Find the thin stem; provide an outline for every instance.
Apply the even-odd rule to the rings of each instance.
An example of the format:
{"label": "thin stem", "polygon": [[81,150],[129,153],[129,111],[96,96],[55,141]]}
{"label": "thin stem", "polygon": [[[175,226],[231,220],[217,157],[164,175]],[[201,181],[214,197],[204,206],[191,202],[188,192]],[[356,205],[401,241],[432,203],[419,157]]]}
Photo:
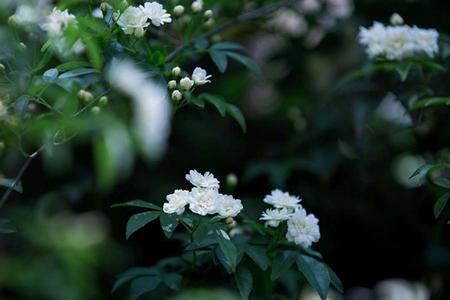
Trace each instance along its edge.
{"label": "thin stem", "polygon": [[299,0],[285,0],[280,2],[263,6],[261,7],[245,13],[241,15],[236,18],[229,20],[221,24],[215,28],[201,35],[187,43],[181,44],[173,51],[167,56],[166,61],[167,62],[174,60],[179,53],[180,53],[193,42],[200,39],[206,39],[219,33],[229,28],[240,24],[246,22],[269,15],[275,12],[281,8],[290,6],[296,3]]}
{"label": "thin stem", "polygon": [[43,149],[43,146],[36,151],[30,155],[29,154],[25,162],[19,171],[19,172],[14,180],[2,197],[0,200],[0,208],[5,204],[10,195],[21,179],[28,168],[32,161]]}

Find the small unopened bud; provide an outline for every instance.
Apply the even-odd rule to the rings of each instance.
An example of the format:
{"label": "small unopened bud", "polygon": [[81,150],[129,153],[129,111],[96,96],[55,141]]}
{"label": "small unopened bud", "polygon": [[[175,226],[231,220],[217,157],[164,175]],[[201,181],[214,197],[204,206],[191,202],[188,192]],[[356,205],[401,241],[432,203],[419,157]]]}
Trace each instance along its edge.
{"label": "small unopened bud", "polygon": [[168,88],[172,90],[176,88],[177,86],[177,82],[174,80],[172,80],[168,82]]}
{"label": "small unopened bud", "polygon": [[98,103],[100,106],[104,106],[108,104],[108,98],[107,96],[103,96],[99,99]]}
{"label": "small unopened bud", "polygon": [[212,18],[214,14],[212,10],[206,10],[204,14],[205,17],[208,18]]}
{"label": "small unopened bud", "polygon": [[114,21],[117,22],[120,16],[120,12],[114,12],[112,15]]}
{"label": "small unopened bud", "polygon": [[0,63],[0,71],[4,71],[5,70],[5,66],[4,65]]}
{"label": "small unopened bud", "polygon": [[11,15],[8,19],[8,23],[10,26],[14,26],[17,25],[16,18],[16,16],[15,15]]}
{"label": "small unopened bud", "polygon": [[228,224],[233,224],[231,223],[235,222],[233,218],[232,217],[228,217],[225,219],[225,223]]}
{"label": "small unopened bud", "polygon": [[174,67],[172,70],[172,75],[176,77],[179,76],[180,72],[181,74],[181,68],[177,66],[178,67]]}
{"label": "small unopened bud", "polygon": [[229,229],[232,229],[236,227],[237,226],[237,222],[233,220],[233,222],[232,222],[228,224],[227,224]]}
{"label": "small unopened bud", "polygon": [[196,13],[201,11],[203,8],[203,1],[199,0],[197,0],[192,3],[191,8],[192,12]]}
{"label": "small unopened bud", "polygon": [[390,21],[390,23],[393,25],[402,25],[404,23],[404,19],[397,13],[395,13],[391,16]]}
{"label": "small unopened bud", "polygon": [[100,6],[101,10],[103,13],[103,15],[106,15],[107,11],[112,7],[107,3],[106,2],[102,2]]}
{"label": "small unopened bud", "polygon": [[89,92],[82,89],[78,93],[78,97],[84,101],[87,102],[89,102],[93,100],[93,96],[92,93]]}
{"label": "small unopened bud", "polygon": [[205,24],[207,27],[211,27],[214,26],[215,20],[214,18],[209,18],[205,23]]}
{"label": "small unopened bud", "polygon": [[91,108],[91,113],[95,114],[99,114],[101,112],[101,108],[99,106],[95,106]]}
{"label": "small unopened bud", "polygon": [[5,149],[5,145],[4,142],[0,142],[0,151],[4,150]]}
{"label": "small unopened bud", "polygon": [[25,43],[21,42],[19,44],[21,47],[22,48],[25,50],[27,47]]}
{"label": "small unopened bud", "polygon": [[140,27],[139,27],[135,29],[134,34],[137,38],[141,38],[145,35],[145,31],[144,28]]}
{"label": "small unopened bud", "polygon": [[185,12],[185,7],[182,5],[178,5],[174,7],[173,11],[174,15],[179,17],[180,16]]}
{"label": "small unopened bud", "polygon": [[178,90],[174,90],[172,94],[172,100],[176,101],[180,101],[183,97],[180,91]]}
{"label": "small unopened bud", "polygon": [[180,85],[182,89],[186,90],[190,90],[194,84],[194,81],[192,80],[188,77],[185,77],[180,80]]}
{"label": "small unopened bud", "polygon": [[29,103],[28,106],[28,111],[32,112],[36,110],[37,106],[35,103]]}
{"label": "small unopened bud", "polygon": [[226,179],[226,183],[228,187],[233,188],[238,184],[238,178],[235,174],[231,173],[227,175]]}
{"label": "small unopened bud", "polygon": [[213,36],[212,35],[211,40],[214,42],[220,42],[222,39],[221,35],[217,34]]}

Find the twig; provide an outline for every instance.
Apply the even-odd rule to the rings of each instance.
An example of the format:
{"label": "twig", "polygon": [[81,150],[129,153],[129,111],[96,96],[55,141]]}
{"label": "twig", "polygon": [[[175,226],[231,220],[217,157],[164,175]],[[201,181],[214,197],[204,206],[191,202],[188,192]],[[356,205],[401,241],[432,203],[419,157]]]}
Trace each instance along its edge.
{"label": "twig", "polygon": [[0,200],[0,208],[4,205],[12,192],[18,183],[21,179],[25,172],[28,168],[32,161],[43,149],[43,146],[36,151],[28,156],[25,162],[19,171],[19,172],[14,180],[3,195],[1,199]]}
{"label": "twig", "polygon": [[266,16],[275,12],[281,8],[290,6],[296,3],[299,0],[285,0],[280,2],[264,6],[245,13],[237,17],[238,18],[231,19],[221,24],[217,27],[205,33],[200,35],[193,40],[185,44],[181,44],[167,56],[166,61],[167,63],[175,59],[177,55],[196,40],[202,39],[206,39],[223,31],[229,28],[240,24],[246,22],[259,18]]}

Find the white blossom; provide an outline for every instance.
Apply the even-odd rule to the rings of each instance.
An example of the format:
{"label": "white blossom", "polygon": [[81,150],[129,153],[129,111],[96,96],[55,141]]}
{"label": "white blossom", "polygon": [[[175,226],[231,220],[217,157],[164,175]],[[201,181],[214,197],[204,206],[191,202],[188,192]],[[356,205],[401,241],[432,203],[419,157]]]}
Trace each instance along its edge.
{"label": "white blossom", "polygon": [[181,88],[183,88],[185,90],[189,90],[193,87],[194,83],[195,82],[188,77],[185,77],[180,80],[180,84]]}
{"label": "white blossom", "polygon": [[196,85],[202,85],[212,82],[208,79],[212,77],[212,75],[208,75],[206,71],[206,70],[203,69],[199,67],[196,67],[193,72],[192,77],[193,80]]}
{"label": "white blossom", "polygon": [[175,90],[173,91],[171,96],[172,100],[176,101],[180,101],[183,97],[182,93],[178,90]]}
{"label": "white blossom", "polygon": [[320,238],[320,232],[318,222],[320,221],[312,214],[307,215],[306,211],[303,209],[297,209],[291,216],[287,222],[288,227],[286,235],[287,240],[301,246],[306,247],[311,247],[312,243],[317,242]]}
{"label": "white blossom", "polygon": [[415,37],[416,47],[416,51],[423,52],[429,57],[433,58],[439,51],[438,38],[439,40],[439,34],[436,30],[432,29],[421,29],[413,26],[412,31]]}
{"label": "white blossom", "polygon": [[213,189],[217,190],[219,188],[219,184],[220,182],[215,178],[213,174],[209,172],[204,172],[206,173],[202,174],[195,170],[190,170],[190,171],[185,177],[190,183],[196,187],[200,188],[209,189]]}
{"label": "white blossom", "polygon": [[194,1],[191,5],[191,8],[194,13],[196,13],[202,10],[203,8],[203,4],[204,6],[203,0],[198,0]]}
{"label": "white blossom", "polygon": [[191,192],[191,199],[189,205],[189,209],[193,212],[200,215],[204,216],[208,214],[214,214],[216,211],[216,204],[218,199],[220,195],[216,189],[202,188],[193,188]]}
{"label": "white blossom", "polygon": [[189,203],[191,202],[191,195],[189,191],[181,190],[175,190],[173,194],[168,195],[166,198],[167,202],[163,204],[163,211],[168,214],[171,214],[176,213],[177,215],[181,215],[185,210],[185,206]]}
{"label": "white blossom", "polygon": [[179,76],[180,72],[181,74],[181,68],[177,66],[173,68],[172,71],[172,75],[176,77]]}
{"label": "white blossom", "polygon": [[292,211],[293,210],[300,207],[300,205],[301,199],[295,196],[293,196],[286,192],[282,192],[281,190],[275,189],[277,190],[273,190],[271,194],[266,196],[263,201],[268,204],[272,205],[276,208],[282,209],[285,208]]}
{"label": "white blossom", "polygon": [[221,218],[235,217],[240,213],[243,208],[243,206],[241,200],[237,199],[235,199],[231,196],[227,195],[219,195],[216,202],[216,212]]}
{"label": "white blossom", "polygon": [[182,5],[178,5],[174,7],[173,12],[175,16],[181,16],[185,11],[185,7]]}
{"label": "white blossom", "polygon": [[20,4],[22,5],[17,6],[14,15],[11,16],[11,20],[18,25],[27,27],[38,23],[42,21],[41,20],[45,18],[45,10],[43,6],[41,5],[34,6],[25,4]]}
{"label": "white blossom", "polygon": [[402,25],[404,23],[404,19],[397,13],[394,13],[390,18],[390,23],[393,25]]}
{"label": "white blossom", "polygon": [[121,27],[125,34],[132,35],[142,36],[145,28],[149,26],[148,17],[141,8],[132,6],[130,6],[122,13],[116,23]]}
{"label": "white blossom", "polygon": [[158,27],[165,24],[166,23],[170,23],[172,22],[171,15],[162,7],[164,6],[157,2],[146,2],[143,6],[141,5],[140,7],[142,11],[143,11],[145,15],[151,22],[154,26]]}
{"label": "white blossom", "polygon": [[285,208],[281,209],[268,209],[264,212],[263,212],[261,218],[260,216],[260,220],[266,221],[266,226],[274,227],[278,227],[282,221],[285,221],[289,219],[292,214],[293,213],[289,210]]}
{"label": "white blossom", "polygon": [[52,11],[45,21],[40,27],[47,32],[50,37],[53,37],[62,35],[63,31],[68,27],[70,23],[75,21],[75,16],[69,13],[67,9],[63,11],[59,10],[58,8],[54,7]]}

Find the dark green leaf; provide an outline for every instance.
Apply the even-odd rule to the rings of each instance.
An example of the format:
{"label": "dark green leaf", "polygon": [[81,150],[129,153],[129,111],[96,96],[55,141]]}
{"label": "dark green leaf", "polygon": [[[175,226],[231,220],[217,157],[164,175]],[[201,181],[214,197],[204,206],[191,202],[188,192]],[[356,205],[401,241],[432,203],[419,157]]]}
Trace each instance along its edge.
{"label": "dark green leaf", "polygon": [[214,105],[219,112],[221,116],[225,116],[226,112],[226,106],[229,105],[218,97],[210,94],[202,94],[201,97],[206,101]]}
{"label": "dark green leaf", "polygon": [[248,269],[244,267],[240,267],[235,274],[235,281],[240,293],[241,297],[243,300],[247,300],[248,299],[253,287],[253,278],[251,273]]}
{"label": "dark green leaf", "polygon": [[162,213],[160,219],[160,224],[163,231],[166,237],[169,238],[171,237],[174,231],[178,225],[178,216],[175,214],[170,214]]}
{"label": "dark green leaf", "polygon": [[244,133],[247,131],[247,127],[245,119],[239,108],[234,105],[230,104],[229,103],[226,107],[226,113],[230,116],[237,121],[241,128]]}
{"label": "dark green leaf", "polygon": [[16,228],[10,224],[10,220],[0,218],[0,234],[7,234],[14,233],[16,232]]}
{"label": "dark green leaf", "polygon": [[232,42],[221,42],[217,43],[212,46],[211,45],[211,49],[216,50],[231,50],[240,51],[244,51],[245,49],[242,45]]}
{"label": "dark green leaf", "polygon": [[299,254],[296,261],[299,270],[305,277],[308,282],[318,293],[322,300],[326,300],[331,280],[328,269],[325,264],[315,259],[308,256]]}
{"label": "dark green leaf", "polygon": [[97,71],[97,70],[90,68],[77,68],[79,69],[74,69],[70,71],[64,73],[59,76],[60,79],[70,78],[77,77],[94,73],[98,72]]}
{"label": "dark green leaf", "polygon": [[135,300],[139,298],[141,296],[155,289],[161,282],[161,278],[158,276],[145,276],[147,277],[142,277],[135,279],[131,282],[130,291],[130,298],[131,300]]}
{"label": "dark green leaf", "polygon": [[147,208],[160,211],[162,210],[161,207],[149,202],[141,200],[135,200],[127,202],[115,204],[111,206],[112,208],[121,207],[134,207]]}
{"label": "dark green leaf", "polygon": [[341,293],[344,293],[344,288],[343,284],[335,272],[328,266],[327,267],[330,278],[331,283],[336,289],[338,291]]}
{"label": "dark green leaf", "polygon": [[450,97],[435,97],[433,98],[427,98],[419,101],[413,104],[411,108],[408,110],[413,111],[426,108],[428,107],[442,105],[450,105]]}
{"label": "dark green leaf", "polygon": [[434,214],[437,219],[439,217],[446,206],[450,198],[450,192],[447,192],[440,197],[435,204],[434,209]]}
{"label": "dark green leaf", "polygon": [[118,278],[114,284],[113,289],[112,287],[112,292],[114,292],[119,288],[128,282],[137,277],[143,276],[154,275],[158,275],[159,271],[155,268],[135,267],[137,268],[132,268],[128,270],[122,274],[118,276]]}
{"label": "dark green leaf", "polygon": [[222,230],[217,230],[215,234],[216,241],[218,242],[220,251],[222,252],[224,260],[223,263],[226,264],[233,273],[236,271],[237,261],[238,255],[238,251],[236,247],[231,240],[229,240],[222,235],[224,234],[220,231]]}
{"label": "dark green leaf", "polygon": [[402,82],[406,81],[406,80],[413,65],[413,63],[409,62],[405,62],[403,63],[397,64],[395,67],[395,69],[399,75]]}
{"label": "dark green leaf", "polygon": [[37,73],[38,72],[46,66],[50,61],[53,55],[53,50],[51,47],[47,47],[42,51],[44,52],[43,56],[36,66],[33,69],[33,73]]}
{"label": "dark green leaf", "polygon": [[145,212],[137,214],[131,216],[127,223],[126,236],[127,239],[135,232],[143,227],[149,223],[153,221],[159,217],[161,213],[156,211],[148,211],[150,212]]}
{"label": "dark green leaf", "polygon": [[250,245],[246,245],[245,247],[245,251],[248,256],[263,270],[266,270],[269,265],[269,260],[266,254],[266,250],[263,247]]}
{"label": "dark green leaf", "polygon": [[226,54],[227,56],[232,58],[240,63],[253,72],[257,74],[261,74],[261,70],[259,66],[251,59],[241,54],[233,52],[227,51]]}
{"label": "dark green leaf", "polygon": [[[15,180],[11,179],[4,178],[0,178],[0,186],[3,186],[9,188],[12,186],[13,186]],[[21,183],[19,181],[16,185],[15,183],[13,190],[17,192],[21,193],[23,192],[23,188]]]}
{"label": "dark green leaf", "polygon": [[174,273],[163,273],[162,276],[163,283],[168,287],[173,290],[179,290],[181,286],[181,283],[183,278],[181,275]]}
{"label": "dark green leaf", "polygon": [[435,179],[434,178],[433,182],[435,185],[446,189],[450,189],[450,180],[446,178],[442,177],[439,177]]}
{"label": "dark green leaf", "polygon": [[209,51],[208,51],[211,58],[216,65],[220,72],[224,73],[226,70],[228,65],[228,61],[227,56],[225,53],[219,51],[211,50]]}
{"label": "dark green leaf", "polygon": [[75,69],[88,67],[89,65],[89,63],[88,62],[80,61],[75,61],[71,62],[64,63],[56,67],[56,69],[60,72],[64,72],[69,71]]}
{"label": "dark green leaf", "polygon": [[296,258],[295,253],[289,251],[285,251],[280,254],[275,256],[272,265],[271,280],[276,280],[289,270],[294,263]]}

